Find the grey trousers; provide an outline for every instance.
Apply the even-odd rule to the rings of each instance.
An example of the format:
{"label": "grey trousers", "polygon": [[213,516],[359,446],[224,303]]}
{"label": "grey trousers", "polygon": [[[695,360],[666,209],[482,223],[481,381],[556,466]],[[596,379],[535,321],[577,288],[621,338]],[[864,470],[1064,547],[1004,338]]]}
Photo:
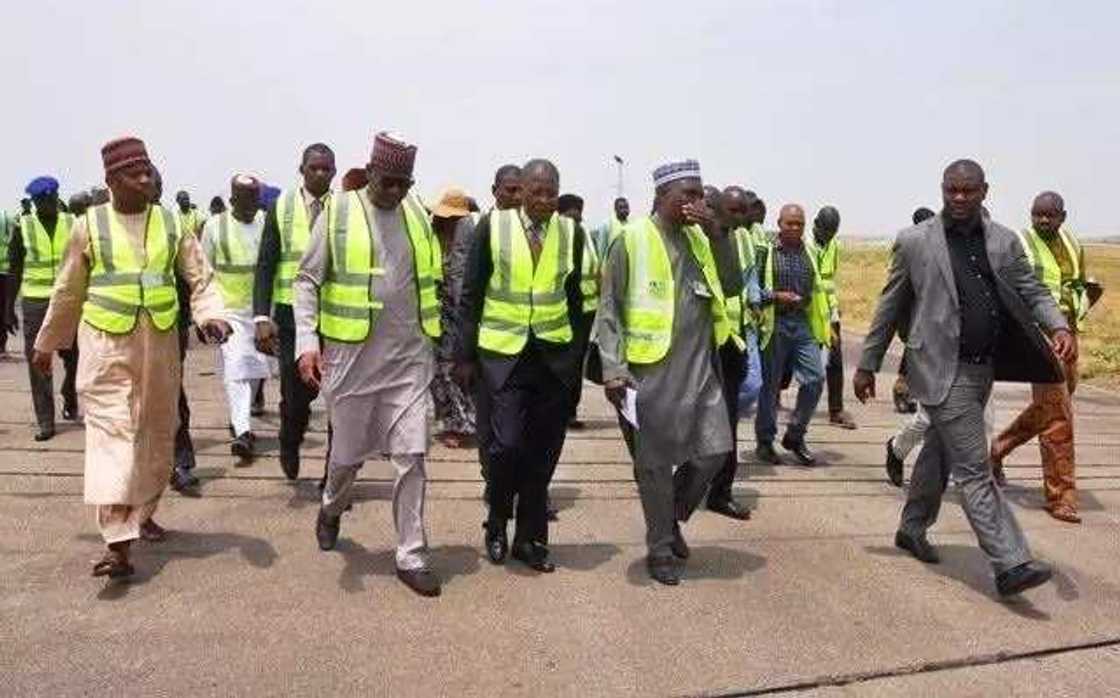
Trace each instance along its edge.
{"label": "grey trousers", "polygon": [[1025,537],[1003,494],[992,479],[984,416],[992,385],[992,367],[960,364],[955,380],[944,402],[935,406],[925,405],[930,423],[923,446],[913,470],[907,502],[902,513],[900,529],[914,536],[924,536],[926,531],[937,519],[944,490],[951,475],[961,494],[963,509],[983,551],[997,574],[1029,561],[1031,557]]}
{"label": "grey trousers", "polygon": [[[426,483],[425,458],[423,454],[393,454],[390,459],[397,471],[393,491],[393,517],[398,540],[396,548],[396,564],[398,569],[407,570],[425,568],[428,563],[427,555],[428,549],[424,521],[424,507]],[[322,509],[328,516],[339,517],[351,503],[353,487],[362,464],[341,464],[331,461],[327,469],[327,480],[322,497]]]}
{"label": "grey trousers", "polygon": [[[53,376],[40,374],[31,364],[31,359],[35,341],[44,320],[49,304],[49,299],[30,299],[25,298],[22,302],[24,340],[32,399],[37,422],[40,428],[54,430],[56,411],[53,393]],[[77,408],[76,379],[78,359],[78,350],[76,340],[72,347],[58,352],[64,366],[64,376],[61,389],[65,407]]]}
{"label": "grey trousers", "polygon": [[649,557],[667,557],[672,555],[671,546],[674,536],[674,524],[678,521],[687,521],[702,500],[712,479],[724,465],[727,454],[721,453],[690,461],[678,467],[674,473],[672,464],[665,463],[649,464],[637,462],[635,470],[640,498],[647,529],[646,541]]}

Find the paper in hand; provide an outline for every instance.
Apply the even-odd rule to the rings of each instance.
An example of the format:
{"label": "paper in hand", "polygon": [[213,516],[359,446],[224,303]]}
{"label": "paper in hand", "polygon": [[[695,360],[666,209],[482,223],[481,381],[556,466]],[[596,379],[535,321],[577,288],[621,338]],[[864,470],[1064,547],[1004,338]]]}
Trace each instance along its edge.
{"label": "paper in hand", "polygon": [[637,392],[633,387],[627,387],[621,411],[623,418],[636,429],[639,428],[636,404]]}

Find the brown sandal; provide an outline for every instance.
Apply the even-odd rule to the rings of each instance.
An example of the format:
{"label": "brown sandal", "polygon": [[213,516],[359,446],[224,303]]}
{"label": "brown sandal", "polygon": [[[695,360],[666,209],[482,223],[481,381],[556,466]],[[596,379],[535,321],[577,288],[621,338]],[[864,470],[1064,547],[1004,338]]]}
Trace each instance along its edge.
{"label": "brown sandal", "polygon": [[1059,505],[1052,508],[1048,509],[1048,513],[1054,518],[1063,522],[1079,524],[1082,520],[1075,510],[1067,505]]}
{"label": "brown sandal", "polygon": [[105,554],[103,558],[94,565],[92,573],[93,577],[107,576],[111,579],[116,579],[128,577],[134,574],[134,567],[128,562],[127,554],[121,551],[109,549]]}

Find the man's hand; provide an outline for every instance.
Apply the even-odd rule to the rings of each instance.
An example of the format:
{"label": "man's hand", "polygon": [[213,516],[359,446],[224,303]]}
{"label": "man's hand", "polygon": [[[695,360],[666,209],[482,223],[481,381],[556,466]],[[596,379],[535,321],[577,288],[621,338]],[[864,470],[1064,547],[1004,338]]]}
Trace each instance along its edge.
{"label": "man's hand", "polygon": [[319,390],[322,377],[322,360],[321,353],[317,350],[308,350],[299,357],[297,365],[300,378],[307,386],[317,391]]}
{"label": "man's hand", "polygon": [[278,355],[277,329],[271,320],[260,320],[255,322],[255,345],[257,350],[262,353],[273,356]]}
{"label": "man's hand", "polygon": [[714,214],[702,200],[697,202],[686,204],[682,207],[682,212],[684,216],[686,223],[691,224],[699,225],[709,237],[718,236],[721,232],[720,228],[715,220]]}
{"label": "man's hand", "polygon": [[453,370],[453,377],[456,382],[464,391],[469,392],[473,390],[473,386],[477,376],[477,366],[475,362],[471,361],[456,361]]}
{"label": "man's hand", "polygon": [[1079,351],[1076,338],[1070,331],[1062,329],[1055,332],[1050,338],[1053,350],[1059,359],[1068,364],[1077,360]]}
{"label": "man's hand", "polygon": [[857,369],[854,375],[853,384],[855,395],[861,403],[866,403],[868,399],[875,397],[875,376],[872,372],[861,369]]}
{"label": "man's hand", "polygon": [[626,391],[628,384],[627,379],[619,378],[609,380],[604,383],[604,391],[607,399],[617,409],[621,410],[625,401]]}
{"label": "man's hand", "polygon": [[215,319],[206,322],[199,328],[207,344],[221,344],[226,342],[232,333],[232,327],[225,320]]}
{"label": "man's hand", "polygon": [[50,352],[43,352],[35,349],[32,356],[31,363],[34,369],[44,376],[51,376],[53,367],[53,354]]}
{"label": "man's hand", "polygon": [[795,306],[801,303],[802,299],[800,295],[794,292],[786,291],[778,291],[773,293],[773,297],[776,304],[787,306]]}

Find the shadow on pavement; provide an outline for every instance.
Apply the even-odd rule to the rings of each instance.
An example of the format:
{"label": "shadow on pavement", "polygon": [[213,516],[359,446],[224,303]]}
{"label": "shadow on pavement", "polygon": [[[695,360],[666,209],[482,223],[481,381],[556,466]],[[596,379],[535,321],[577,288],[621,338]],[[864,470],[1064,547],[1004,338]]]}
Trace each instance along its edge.
{"label": "shadow on pavement", "polygon": [[[380,549],[373,552],[361,544],[347,538],[338,540],[335,550],[344,557],[345,565],[339,576],[339,587],[350,593],[365,591],[364,577],[372,576],[396,576],[396,553],[394,548]],[[439,574],[442,583],[445,587],[456,578],[478,572],[480,568],[480,550],[467,546],[441,546],[430,549],[430,558],[433,569]]]}
{"label": "shadow on pavement", "polygon": [[[687,561],[678,561],[681,567],[683,581],[707,579],[726,580],[742,579],[748,572],[754,572],[764,568],[767,562],[765,557],[733,548],[718,546],[693,546],[691,550],[691,555]],[[642,556],[631,563],[627,570],[626,576],[629,583],[636,586],[647,586],[656,584],[649,576],[646,564],[646,557]]]}
{"label": "shadow on pavement", "polygon": [[[272,544],[265,539],[233,533],[206,533],[170,530],[166,539],[160,543],[134,542],[131,549],[131,561],[136,569],[136,574],[128,580],[110,581],[98,594],[99,600],[116,600],[127,596],[131,588],[145,584],[160,574],[169,562],[179,559],[203,559],[232,550],[237,550],[245,561],[257,568],[267,568],[272,566],[279,556]],[[102,542],[99,536],[85,534],[78,536],[79,540]]]}
{"label": "shadow on pavement", "polygon": [[[593,570],[607,562],[622,551],[618,546],[611,544],[588,543],[590,544],[555,544],[549,546],[550,554],[549,558],[557,568],[557,573],[562,573],[566,570],[584,572]],[[519,576],[533,577],[542,575],[509,555],[504,564],[508,572]]]}
{"label": "shadow on pavement", "polygon": [[[993,574],[987,559],[978,547],[965,545],[935,545],[941,556],[941,563],[929,565],[911,561],[915,565],[921,565],[920,570],[932,572],[944,577],[958,581],[984,596],[999,603],[1015,614],[1030,620],[1051,621],[1051,615],[1036,608],[1028,598],[1022,595],[1004,599],[997,596]],[[1062,571],[1056,570],[1052,582],[1055,586],[1058,597],[1065,602],[1079,598],[1080,594],[1075,581]],[[886,557],[910,558],[909,553],[893,547],[879,546],[869,546],[864,549],[871,554]]]}

